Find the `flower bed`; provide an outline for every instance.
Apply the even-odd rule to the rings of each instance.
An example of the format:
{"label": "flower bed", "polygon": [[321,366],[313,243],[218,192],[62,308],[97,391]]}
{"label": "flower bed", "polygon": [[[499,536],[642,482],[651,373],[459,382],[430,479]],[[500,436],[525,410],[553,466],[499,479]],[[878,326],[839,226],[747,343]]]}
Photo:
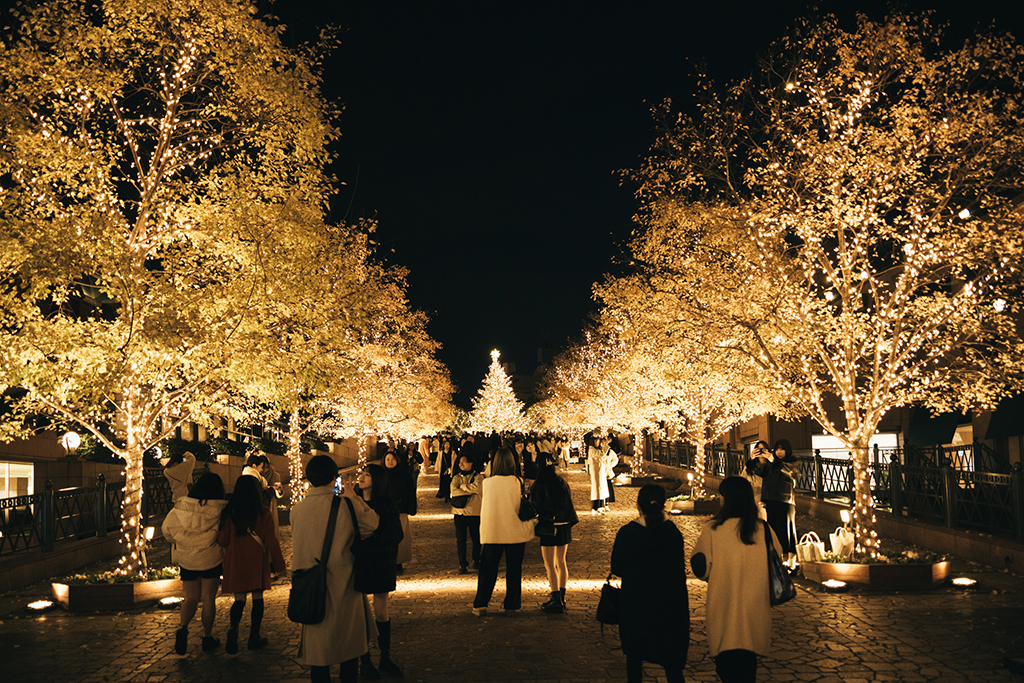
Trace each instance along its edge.
{"label": "flower bed", "polygon": [[151,570],[144,576],[129,577],[115,572],[76,575],[50,583],[53,600],[69,611],[121,610],[152,605],[164,598],[181,596],[182,586],[175,567],[159,570]]}
{"label": "flower bed", "polygon": [[712,496],[694,497],[688,494],[674,496],[668,499],[666,507],[680,514],[709,515],[714,515],[720,510],[721,504],[718,495]]}
{"label": "flower bed", "polygon": [[805,562],[800,565],[805,578],[821,583],[827,580],[836,580],[860,587],[881,590],[918,590],[935,588],[944,584],[950,576],[950,563],[945,561],[931,563],[871,564],[859,564],[836,562]]}
{"label": "flower bed", "polygon": [[673,491],[679,488],[682,482],[681,480],[677,478],[654,476],[635,476],[630,479],[629,484],[623,484],[635,487],[641,487],[647,484],[653,483],[661,486],[668,491]]}

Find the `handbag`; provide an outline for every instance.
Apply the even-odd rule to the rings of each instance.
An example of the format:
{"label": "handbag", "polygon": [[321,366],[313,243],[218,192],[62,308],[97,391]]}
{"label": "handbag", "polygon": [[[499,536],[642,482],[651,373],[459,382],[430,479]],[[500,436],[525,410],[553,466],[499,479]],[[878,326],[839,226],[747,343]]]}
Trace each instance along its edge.
{"label": "handbag", "polygon": [[807,562],[818,562],[824,559],[824,544],[815,532],[811,531],[803,535],[796,547],[797,558],[800,563]]}
{"label": "handbag", "polygon": [[451,497],[451,504],[453,508],[464,509],[467,505],[472,495],[460,495]]}
{"label": "handbag", "polygon": [[763,523],[767,555],[770,605],[775,606],[783,604],[796,597],[796,589],[788,571],[779,557],[771,538],[768,525]]}
{"label": "handbag", "polygon": [[610,572],[605,583],[602,587],[596,614],[597,621],[603,624],[616,625],[619,623],[619,607],[620,603],[621,589],[612,585],[611,582],[612,575]]}
{"label": "handbag", "polygon": [[555,526],[556,526],[553,518],[549,518],[541,519],[539,518],[534,530],[536,536],[554,536],[556,531]]}
{"label": "handbag", "polygon": [[520,480],[521,488],[521,496],[518,517],[520,521],[525,522],[529,521],[537,517],[537,512],[535,507],[529,498],[524,489],[522,480]]}
{"label": "handbag", "polygon": [[358,522],[351,498],[344,498],[348,506],[353,525],[354,534],[351,549],[353,556],[353,585],[357,593],[371,594],[376,592],[373,587],[374,570],[372,560],[370,544],[366,543],[361,537]]}
{"label": "handbag", "polygon": [[837,527],[836,531],[829,535],[832,551],[836,555],[840,557],[848,557],[853,554],[854,546],[854,537],[851,531],[844,527]]}
{"label": "handbag", "polygon": [[341,498],[333,497],[324,542],[320,558],[316,558],[316,563],[313,567],[293,570],[287,608],[287,616],[292,622],[304,624],[317,624],[322,622],[326,614],[327,583],[326,578],[326,567],[332,544]]}

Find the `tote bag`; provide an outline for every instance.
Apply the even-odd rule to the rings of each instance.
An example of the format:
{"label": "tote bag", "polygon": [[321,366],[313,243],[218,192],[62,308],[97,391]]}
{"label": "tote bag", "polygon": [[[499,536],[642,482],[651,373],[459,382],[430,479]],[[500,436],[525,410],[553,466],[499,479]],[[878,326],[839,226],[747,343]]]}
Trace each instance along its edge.
{"label": "tote bag", "polygon": [[775,606],[783,604],[796,597],[796,589],[787,569],[779,557],[771,538],[768,525],[763,523],[767,553],[767,557],[769,584],[769,591],[770,605]]}

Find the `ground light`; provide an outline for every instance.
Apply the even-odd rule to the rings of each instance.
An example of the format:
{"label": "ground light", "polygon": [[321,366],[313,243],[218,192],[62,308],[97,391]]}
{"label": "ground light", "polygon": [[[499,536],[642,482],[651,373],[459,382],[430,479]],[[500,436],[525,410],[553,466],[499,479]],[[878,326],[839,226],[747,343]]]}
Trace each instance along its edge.
{"label": "ground light", "polygon": [[177,608],[183,602],[183,598],[179,597],[165,597],[160,600],[158,604],[161,609],[165,609],[169,610]]}
{"label": "ground light", "polygon": [[974,587],[977,585],[977,581],[973,579],[966,577],[957,577],[952,580],[952,583],[955,588],[964,589],[969,589]]}
{"label": "ground light", "polygon": [[26,611],[32,614],[39,614],[47,612],[55,608],[56,607],[56,603],[50,600],[43,599],[41,600],[33,601],[26,606]]}
{"label": "ground light", "polygon": [[832,579],[830,579],[823,582],[822,585],[827,593],[844,593],[848,591],[848,586],[845,582]]}

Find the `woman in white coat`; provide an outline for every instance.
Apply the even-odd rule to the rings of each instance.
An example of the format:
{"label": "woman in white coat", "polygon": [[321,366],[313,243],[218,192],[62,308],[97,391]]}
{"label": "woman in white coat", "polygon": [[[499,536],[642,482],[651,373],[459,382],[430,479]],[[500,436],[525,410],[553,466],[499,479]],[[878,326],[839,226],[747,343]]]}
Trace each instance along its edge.
{"label": "woman in white coat", "polygon": [[512,452],[505,448],[499,448],[491,462],[491,475],[483,481],[480,520],[480,539],[482,548],[477,590],[472,611],[475,616],[485,615],[495,586],[501,557],[505,554],[506,570],[506,591],[502,607],[506,610],[516,610],[521,608],[521,591],[522,567],[526,542],[533,539],[536,518],[523,523],[518,516],[522,493],[521,482],[515,474],[516,466]]}
{"label": "woman in white coat", "polygon": [[[368,640],[378,636],[367,597],[355,591],[353,583],[353,558],[351,547],[354,536],[354,527],[347,504],[341,502],[327,566],[327,609],[325,618],[320,624],[303,624],[299,646],[299,656],[304,664],[311,666],[311,680],[315,683],[327,683],[331,680],[330,665],[341,664],[340,680],[344,683],[356,683],[359,658],[368,652]],[[322,551],[338,469],[332,458],[321,455],[311,459],[306,468],[306,478],[311,486],[304,499],[297,503],[291,511],[291,521],[293,536],[292,568],[308,568],[314,566]],[[355,510],[361,537],[368,538],[378,526],[378,515],[349,488],[342,493],[351,500]]]}
{"label": "woman in white coat", "polygon": [[604,437],[596,437],[588,450],[588,469],[591,485],[592,514],[604,513],[608,511],[607,501],[610,496],[609,483],[613,476],[613,468],[618,462],[618,456],[608,446],[608,439]]}
{"label": "woman in white coat", "polygon": [[180,612],[179,628],[176,632],[175,650],[178,655],[186,655],[188,627],[197,610],[201,598],[203,606],[201,620],[203,628],[202,649],[206,652],[214,651],[221,643],[212,634],[216,611],[216,597],[223,569],[222,564],[224,551],[217,541],[222,512],[226,505],[224,484],[219,475],[208,471],[200,477],[190,494],[177,500],[174,507],[166,516],[162,526],[163,535],[175,546],[175,563],[179,564],[184,597]]}
{"label": "woman in white coat", "polygon": [[765,543],[765,529],[779,553],[783,550],[773,531],[760,519],[750,483],[742,477],[732,476],[723,480],[719,489],[722,500],[722,508],[705,527],[697,541],[691,559],[691,567],[698,578],[708,582],[706,605],[706,623],[709,652],[716,665],[716,670],[723,683],[751,683],[756,680],[757,655],[768,655],[770,650],[772,621],[769,594],[767,551]]}

